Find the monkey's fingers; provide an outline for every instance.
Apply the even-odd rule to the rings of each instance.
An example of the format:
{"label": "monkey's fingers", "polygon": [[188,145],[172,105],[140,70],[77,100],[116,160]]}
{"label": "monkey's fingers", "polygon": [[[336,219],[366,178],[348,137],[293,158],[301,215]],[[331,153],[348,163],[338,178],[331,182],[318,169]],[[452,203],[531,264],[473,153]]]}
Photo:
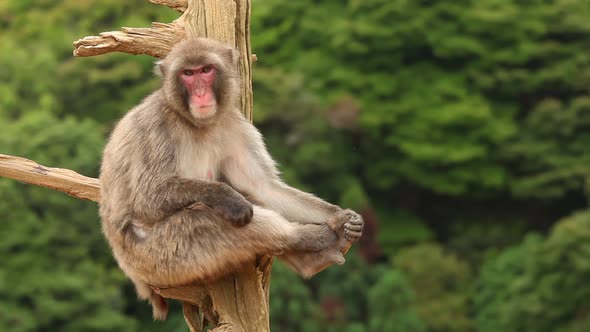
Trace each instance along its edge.
{"label": "monkey's fingers", "polygon": [[354,225],[358,225],[362,226],[364,223],[363,219],[360,215],[355,213],[354,215],[348,215],[348,223]]}
{"label": "monkey's fingers", "polygon": [[354,242],[358,241],[361,238],[364,221],[360,215],[352,211],[347,211],[347,215],[348,221],[344,225],[344,235],[345,239]]}
{"label": "monkey's fingers", "polygon": [[341,254],[346,254],[349,250],[354,242],[358,241],[362,235],[362,231],[364,223],[362,217],[357,213],[349,209],[341,210],[335,213],[327,222],[330,227],[338,236],[338,240],[333,248],[337,248]]}
{"label": "monkey's fingers", "polygon": [[232,203],[221,205],[223,204],[215,205],[212,209],[223,218],[231,222],[235,226],[241,227],[249,223],[253,216],[253,208],[251,204],[245,200],[243,204]]}
{"label": "monkey's fingers", "polygon": [[355,242],[357,241],[361,238],[362,234],[363,227],[362,220],[360,224],[346,223],[344,226],[344,234],[346,239],[350,241]]}
{"label": "monkey's fingers", "polygon": [[355,242],[359,240],[362,236],[362,231],[351,231],[345,230],[345,239],[351,242]]}
{"label": "monkey's fingers", "polygon": [[355,213],[351,210],[341,210],[337,212],[327,221],[327,223],[331,229],[338,234],[340,234],[342,230],[344,224],[348,222],[350,218],[350,212]]}
{"label": "monkey's fingers", "polygon": [[363,226],[362,224],[360,225],[348,223],[343,227],[345,227],[345,231],[356,232],[362,232]]}

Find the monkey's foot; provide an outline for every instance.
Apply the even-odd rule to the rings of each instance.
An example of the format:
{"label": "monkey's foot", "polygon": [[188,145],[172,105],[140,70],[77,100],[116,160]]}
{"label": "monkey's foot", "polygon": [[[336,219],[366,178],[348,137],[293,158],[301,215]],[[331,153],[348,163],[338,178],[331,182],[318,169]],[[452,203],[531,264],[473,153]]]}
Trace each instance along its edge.
{"label": "monkey's foot", "polygon": [[[346,254],[353,243],[359,240],[362,235],[362,233],[364,222],[361,216],[357,213],[349,209],[345,209],[337,212],[329,219],[327,223],[330,227],[338,235],[338,239],[336,246],[340,245],[339,249],[342,254]],[[327,250],[333,249],[332,247]]]}
{"label": "monkey's foot", "polygon": [[353,242],[358,241],[362,233],[363,221],[361,216],[351,210],[341,210],[332,216],[327,223],[330,228],[337,234],[337,240],[332,246],[320,252],[309,252],[296,254],[292,254],[282,257],[284,259],[305,277],[311,277],[331,265],[335,264],[342,265],[346,261],[343,255],[347,253]]}

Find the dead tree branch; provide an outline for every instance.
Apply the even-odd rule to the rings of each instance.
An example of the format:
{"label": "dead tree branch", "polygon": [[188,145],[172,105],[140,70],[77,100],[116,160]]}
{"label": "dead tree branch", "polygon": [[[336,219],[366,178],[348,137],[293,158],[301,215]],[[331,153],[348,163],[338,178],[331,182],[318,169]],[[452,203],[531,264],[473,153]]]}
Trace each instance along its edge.
{"label": "dead tree branch", "polygon": [[188,1],[186,0],[147,0],[152,3],[169,7],[177,11],[182,12],[186,11],[188,6]]}
{"label": "dead tree branch", "polygon": [[31,160],[19,157],[0,154],[0,176],[14,179],[25,183],[47,187],[55,190],[60,191],[77,198],[98,202],[100,198],[99,183],[98,179],[87,177],[67,169],[47,167],[39,164]]}
{"label": "dead tree branch", "polygon": [[122,31],[103,32],[98,36],[88,36],[74,42],[74,56],[85,57],[92,56],[114,52],[122,52],[135,55],[146,54],[158,58],[163,58],[176,43],[182,40],[185,36],[185,31],[176,24],[169,24],[154,22],[151,28],[122,28]]}

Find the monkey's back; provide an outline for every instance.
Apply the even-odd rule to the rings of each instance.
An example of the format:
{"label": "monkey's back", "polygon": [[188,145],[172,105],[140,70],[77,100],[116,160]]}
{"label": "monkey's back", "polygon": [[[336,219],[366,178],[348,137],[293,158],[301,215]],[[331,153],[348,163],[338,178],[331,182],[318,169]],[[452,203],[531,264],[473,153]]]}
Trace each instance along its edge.
{"label": "monkey's back", "polygon": [[146,191],[156,184],[159,176],[172,172],[174,159],[173,150],[165,148],[171,144],[170,131],[165,117],[161,113],[165,106],[162,101],[161,91],[156,91],[141,103],[126,114],[116,125],[104,149],[103,154],[99,179],[101,184],[101,198],[99,211],[103,224],[103,228],[109,240],[118,233],[135,217],[141,217],[142,210],[146,203]]}

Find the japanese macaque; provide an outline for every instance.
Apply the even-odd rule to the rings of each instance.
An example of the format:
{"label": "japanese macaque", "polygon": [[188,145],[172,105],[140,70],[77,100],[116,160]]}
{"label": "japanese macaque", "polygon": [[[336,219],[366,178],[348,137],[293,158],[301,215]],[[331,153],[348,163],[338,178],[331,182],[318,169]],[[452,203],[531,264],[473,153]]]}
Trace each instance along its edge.
{"label": "japanese macaque", "polygon": [[266,149],[261,135],[239,111],[239,75],[237,71],[237,52],[229,46],[209,39],[190,39],[177,44],[165,59],[156,65],[163,82],[162,86],[124,116],[116,126],[104,151],[100,175],[101,191],[100,213],[104,233],[121,268],[134,283],[140,297],[149,300],[154,308],[154,319],[165,319],[168,310],[166,301],[151,290],[150,286],[167,287],[212,280],[236,271],[244,264],[255,260],[257,255],[277,255],[302,276],[309,277],[332,264],[345,262],[342,254],[362,235],[363,219],[356,213],[328,203],[312,195],[287,186],[279,177],[275,164]]}

